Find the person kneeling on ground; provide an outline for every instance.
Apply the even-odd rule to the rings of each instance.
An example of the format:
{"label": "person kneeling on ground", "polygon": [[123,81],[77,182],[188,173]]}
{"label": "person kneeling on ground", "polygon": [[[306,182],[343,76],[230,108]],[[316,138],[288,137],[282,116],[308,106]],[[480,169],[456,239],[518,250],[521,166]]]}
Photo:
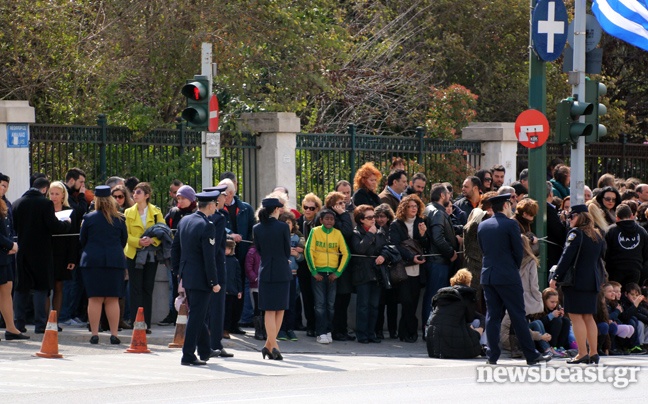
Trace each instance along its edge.
{"label": "person kneeling on ground", "polygon": [[428,322],[427,335],[427,348],[429,357],[464,359],[473,358],[483,353],[480,338],[483,333],[485,320],[482,314],[475,312],[476,291],[469,286],[473,275],[466,269],[461,269],[450,279],[451,287],[441,288],[432,300],[433,311]]}

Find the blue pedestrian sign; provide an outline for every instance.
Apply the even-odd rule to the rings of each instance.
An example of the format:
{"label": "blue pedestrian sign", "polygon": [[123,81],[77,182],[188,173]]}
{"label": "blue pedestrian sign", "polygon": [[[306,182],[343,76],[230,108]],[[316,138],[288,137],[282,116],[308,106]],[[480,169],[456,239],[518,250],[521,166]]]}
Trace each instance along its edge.
{"label": "blue pedestrian sign", "polygon": [[534,48],[541,60],[549,62],[555,60],[560,57],[567,41],[568,33],[568,15],[563,0],[539,0],[536,5],[533,13],[532,28],[532,39],[534,44]]}
{"label": "blue pedestrian sign", "polygon": [[7,124],[7,148],[25,148],[29,147],[29,124]]}

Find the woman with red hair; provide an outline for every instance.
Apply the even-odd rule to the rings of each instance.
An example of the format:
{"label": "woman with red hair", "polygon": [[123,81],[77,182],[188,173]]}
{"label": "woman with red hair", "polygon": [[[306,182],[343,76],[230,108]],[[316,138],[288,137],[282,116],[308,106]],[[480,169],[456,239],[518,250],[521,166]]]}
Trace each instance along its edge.
{"label": "woman with red hair", "polygon": [[373,163],[368,162],[358,169],[354,178],[354,188],[355,192],[352,199],[355,206],[359,206],[364,204],[376,207],[381,203],[376,191],[378,184],[382,177],[382,175],[379,170],[375,167]]}

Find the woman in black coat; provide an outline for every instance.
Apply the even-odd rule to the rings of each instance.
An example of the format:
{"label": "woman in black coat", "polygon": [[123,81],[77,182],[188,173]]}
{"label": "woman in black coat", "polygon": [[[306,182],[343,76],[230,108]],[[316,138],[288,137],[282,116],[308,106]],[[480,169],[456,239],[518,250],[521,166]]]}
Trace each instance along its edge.
{"label": "woman in black coat", "polygon": [[[578,355],[566,363],[598,363],[597,341],[598,331],[593,315],[597,313],[597,298],[600,286],[604,281],[600,265],[605,252],[605,240],[594,227],[593,220],[589,213],[586,205],[576,205],[571,207],[571,211],[567,217],[572,228],[568,234],[563,253],[557,266],[554,277],[550,282],[550,287],[554,288],[563,281],[567,272],[575,265],[573,286],[562,286],[564,308],[571,320],[578,348]],[[586,342],[589,342],[589,356]]]}
{"label": "woman in black coat", "polygon": [[259,269],[259,310],[265,311],[265,322],[267,338],[262,353],[263,359],[267,356],[278,361],[283,359],[278,346],[276,338],[281,326],[285,310],[289,309],[290,284],[292,279],[292,272],[289,265],[291,250],[289,224],[276,220],[283,211],[283,204],[277,198],[265,198],[262,202],[262,207],[258,213],[259,223],[253,227],[254,244],[261,258],[261,263]]}
{"label": "woman in black coat", "polygon": [[354,194],[352,198],[353,203],[356,207],[365,204],[375,207],[380,205],[380,200],[376,192],[377,187],[382,175],[378,169],[370,162],[363,165],[356,173],[354,179]]}
{"label": "woman in black coat", "polygon": [[0,197],[0,310],[6,326],[5,339],[9,340],[20,339],[29,339],[29,336],[24,335],[15,327],[14,322],[13,304],[11,292],[13,285],[13,272],[11,256],[15,254],[18,250],[18,244],[10,238],[10,231],[9,222],[7,218],[8,208],[3,199]]}
{"label": "woman in black coat", "polygon": [[384,263],[385,257],[380,255],[381,250],[388,244],[388,236],[384,228],[377,228],[375,224],[375,216],[374,209],[368,205],[359,205],[354,212],[356,226],[354,230],[351,245],[351,253],[361,255],[367,255],[373,257],[353,257],[350,268],[351,272],[352,282],[356,289],[357,294],[356,309],[356,335],[359,343],[382,342],[375,336],[375,328],[378,315],[380,297],[382,288],[379,284],[375,265],[380,265]]}
{"label": "woman in black coat", "polygon": [[[387,326],[390,338],[393,339],[397,338],[398,292],[396,286],[389,289],[381,288],[381,293],[378,310],[378,316],[375,329],[376,337],[380,339],[384,339],[384,332],[385,308],[387,313]],[[391,245],[389,236],[390,226],[394,218],[394,213],[388,204],[384,203],[375,208],[374,213],[376,226],[383,231],[387,238],[387,243]]]}
{"label": "woman in black coat", "polygon": [[399,299],[402,305],[401,318],[398,332],[400,340],[411,343],[416,342],[418,335],[418,321],[416,314],[421,286],[419,266],[425,263],[425,259],[419,255],[415,255],[405,248],[402,244],[405,240],[412,239],[419,243],[423,251],[427,250],[430,243],[423,215],[425,207],[423,203],[417,195],[413,194],[402,199],[396,213],[396,218],[390,227],[390,243],[397,247],[404,261],[409,264],[406,268],[408,278],[398,284],[399,294]]}
{"label": "woman in black coat", "polygon": [[611,186],[606,186],[596,195],[595,199],[598,206],[602,209],[605,214],[606,222],[610,225],[616,224],[616,210],[617,206],[621,203],[621,198],[619,193],[617,189]]}
{"label": "woman in black coat", "polygon": [[118,210],[118,204],[111,195],[110,186],[98,186],[95,190],[95,211],[86,215],[81,227],[80,240],[83,251],[81,258],[80,265],[87,294],[89,298],[88,309],[88,314],[92,336],[90,340],[91,344],[98,344],[98,331],[102,308],[104,306],[111,333],[110,344],[117,344],[121,342],[117,335],[120,315],[119,298],[124,295],[126,259],[123,251],[128,239],[128,233],[124,217]]}

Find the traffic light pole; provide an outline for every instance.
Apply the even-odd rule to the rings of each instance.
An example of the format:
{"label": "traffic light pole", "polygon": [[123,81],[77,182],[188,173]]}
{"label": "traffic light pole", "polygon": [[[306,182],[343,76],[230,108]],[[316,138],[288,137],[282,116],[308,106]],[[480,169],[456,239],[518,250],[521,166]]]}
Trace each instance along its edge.
{"label": "traffic light pole", "polygon": [[[529,196],[538,202],[538,211],[534,224],[534,233],[539,239],[547,236],[546,223],[546,144],[539,147],[529,149]],[[533,50],[532,43],[532,25],[533,13],[537,0],[530,0],[529,58],[529,108],[538,110],[546,115],[546,62],[542,61]],[[547,286],[548,270],[546,267],[546,260],[547,248],[546,243],[540,243],[540,267],[538,270],[539,285],[541,290]]]}
{"label": "traffic light pole", "polygon": [[[203,130],[202,134],[201,161],[202,173],[201,177],[202,181],[202,188],[213,187],[213,158],[206,158],[207,146],[207,132]],[[201,60],[201,75],[209,77],[208,94],[208,99],[211,99],[213,83],[212,72],[212,50],[213,48],[211,43],[202,43]]]}
{"label": "traffic light pole", "polygon": [[[573,66],[573,71],[569,73],[569,80],[572,85],[572,97],[581,101],[585,101],[585,65],[586,31],[586,0],[575,0],[574,25]],[[570,188],[571,202],[572,206],[578,204],[584,204],[585,166],[585,136],[579,136],[576,147],[571,149],[571,179]],[[578,122],[585,123],[585,117],[581,115]]]}

